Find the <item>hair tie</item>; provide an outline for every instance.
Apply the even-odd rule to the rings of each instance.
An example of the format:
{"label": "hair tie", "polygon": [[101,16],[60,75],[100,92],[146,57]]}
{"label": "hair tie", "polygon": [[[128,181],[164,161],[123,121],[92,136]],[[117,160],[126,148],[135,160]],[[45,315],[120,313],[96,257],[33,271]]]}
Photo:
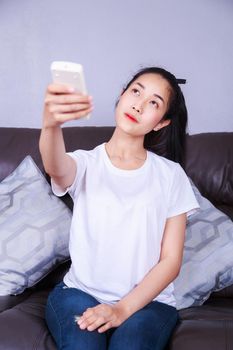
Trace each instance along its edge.
{"label": "hair tie", "polygon": [[178,84],[186,84],[186,79],[178,79],[176,78],[177,85]]}

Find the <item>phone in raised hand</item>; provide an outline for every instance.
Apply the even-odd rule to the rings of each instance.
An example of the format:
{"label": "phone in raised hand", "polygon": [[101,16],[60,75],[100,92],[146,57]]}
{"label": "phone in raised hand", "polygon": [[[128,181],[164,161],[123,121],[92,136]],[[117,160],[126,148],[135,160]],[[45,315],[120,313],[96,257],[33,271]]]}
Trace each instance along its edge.
{"label": "phone in raised hand", "polygon": [[[85,80],[84,76],[83,67],[81,64],[71,62],[61,61],[54,61],[51,65],[51,70],[53,82],[56,83],[68,85],[72,87],[78,92],[80,92],[84,94],[87,94],[87,92]],[[89,114],[83,118],[89,119],[90,118],[90,114]]]}

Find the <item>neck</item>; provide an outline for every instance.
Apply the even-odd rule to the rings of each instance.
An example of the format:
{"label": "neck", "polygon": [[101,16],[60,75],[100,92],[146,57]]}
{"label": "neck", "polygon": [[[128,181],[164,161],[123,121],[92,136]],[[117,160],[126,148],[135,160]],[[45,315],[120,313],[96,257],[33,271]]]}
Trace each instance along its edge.
{"label": "neck", "polygon": [[126,160],[134,159],[135,158],[145,160],[146,156],[146,151],[143,145],[144,140],[144,136],[133,136],[125,133],[120,130],[116,127],[113,134],[111,138],[106,144],[106,149],[110,157],[115,157]]}

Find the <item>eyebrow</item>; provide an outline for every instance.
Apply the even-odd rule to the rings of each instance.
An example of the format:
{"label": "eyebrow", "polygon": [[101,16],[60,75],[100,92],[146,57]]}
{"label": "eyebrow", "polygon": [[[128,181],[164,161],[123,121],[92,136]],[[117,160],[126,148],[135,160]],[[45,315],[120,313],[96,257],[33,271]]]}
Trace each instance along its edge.
{"label": "eyebrow", "polygon": [[[165,103],[163,98],[159,95],[157,94],[153,94],[154,96],[158,98],[164,103]],[[136,82],[136,84],[137,84],[143,89],[145,89],[145,86],[139,82]]]}

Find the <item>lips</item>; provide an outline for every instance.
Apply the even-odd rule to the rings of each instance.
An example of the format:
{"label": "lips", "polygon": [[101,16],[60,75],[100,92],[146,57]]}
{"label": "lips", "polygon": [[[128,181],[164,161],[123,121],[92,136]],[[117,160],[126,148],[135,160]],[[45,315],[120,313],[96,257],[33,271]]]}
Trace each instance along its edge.
{"label": "lips", "polygon": [[125,113],[125,116],[133,122],[136,123],[138,123],[138,120],[134,117],[131,115],[127,113]]}

